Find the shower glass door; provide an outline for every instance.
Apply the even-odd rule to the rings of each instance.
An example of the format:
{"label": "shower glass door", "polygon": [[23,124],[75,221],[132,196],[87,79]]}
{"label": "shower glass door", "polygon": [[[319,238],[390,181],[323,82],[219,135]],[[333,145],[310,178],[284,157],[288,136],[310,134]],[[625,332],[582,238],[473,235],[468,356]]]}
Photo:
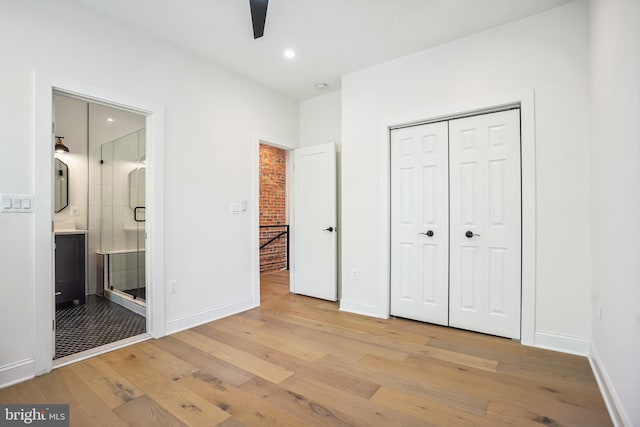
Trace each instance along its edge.
{"label": "shower glass door", "polygon": [[101,179],[102,185],[101,198],[101,251],[105,257],[105,289],[117,293],[121,296],[141,302],[146,301],[145,271],[145,129],[140,130],[103,144],[101,148]]}

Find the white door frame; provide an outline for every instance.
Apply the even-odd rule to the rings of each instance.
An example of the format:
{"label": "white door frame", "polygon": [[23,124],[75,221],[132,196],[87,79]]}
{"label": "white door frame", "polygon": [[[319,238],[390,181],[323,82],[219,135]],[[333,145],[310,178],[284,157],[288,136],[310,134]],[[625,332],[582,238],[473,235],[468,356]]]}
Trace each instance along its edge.
{"label": "white door frame", "polygon": [[533,346],[535,335],[535,299],[536,281],[535,277],[536,253],[535,150],[534,89],[522,93],[498,95],[491,99],[441,106],[429,111],[404,116],[385,119],[381,124],[380,155],[380,196],[380,223],[381,259],[386,261],[380,263],[381,275],[384,279],[381,290],[384,296],[385,305],[382,309],[381,317],[390,317],[390,273],[391,253],[390,232],[391,228],[390,203],[391,144],[390,131],[394,128],[465,115],[480,114],[508,106],[519,105],[521,112],[521,130],[522,222],[522,279],[521,344]]}
{"label": "white door frame", "polygon": [[[251,206],[253,206],[251,218],[252,239],[251,246],[253,248],[252,257],[253,274],[252,275],[252,289],[253,307],[260,307],[260,271],[259,228],[260,222],[259,218],[260,186],[260,144],[267,145],[288,151],[290,154],[297,147],[292,144],[280,140],[276,138],[270,138],[254,135],[252,147],[252,185]],[[288,155],[287,158],[287,206],[289,222],[289,233],[288,237],[290,246],[289,259],[290,290],[293,291],[294,287],[294,278],[295,260],[293,255],[295,242],[295,226],[293,216],[293,196],[292,185],[293,181],[292,166],[292,156]]]}
{"label": "white door frame", "polygon": [[53,221],[53,151],[52,128],[53,117],[52,106],[54,90],[77,96],[84,99],[132,111],[146,116],[147,176],[147,202],[146,221],[147,241],[146,262],[149,282],[154,284],[148,288],[147,305],[147,333],[155,339],[165,335],[164,231],[164,106],[137,99],[105,89],[93,87],[85,84],[36,70],[34,74],[34,264],[34,346],[35,374],[40,375],[51,371],[53,367],[54,345],[52,338],[52,320],[54,316],[54,280]]}

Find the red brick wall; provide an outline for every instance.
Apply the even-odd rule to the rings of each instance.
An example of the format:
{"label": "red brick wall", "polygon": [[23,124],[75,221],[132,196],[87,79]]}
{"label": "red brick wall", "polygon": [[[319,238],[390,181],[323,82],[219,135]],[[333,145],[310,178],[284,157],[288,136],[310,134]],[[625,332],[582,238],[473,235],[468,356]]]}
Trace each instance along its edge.
{"label": "red brick wall", "polygon": [[[270,146],[260,144],[260,225],[276,225],[287,224],[286,199],[286,172],[287,151]],[[286,246],[288,236],[282,236],[260,251],[260,272],[278,271],[286,268]],[[260,228],[260,246],[287,228],[279,227],[277,228]]]}

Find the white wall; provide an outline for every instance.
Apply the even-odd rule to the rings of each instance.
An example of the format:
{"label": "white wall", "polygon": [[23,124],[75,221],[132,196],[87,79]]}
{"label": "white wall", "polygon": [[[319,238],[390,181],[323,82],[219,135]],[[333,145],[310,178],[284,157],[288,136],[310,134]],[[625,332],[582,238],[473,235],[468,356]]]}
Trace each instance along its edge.
{"label": "white wall", "polygon": [[[638,365],[640,358],[640,265],[638,261],[640,234],[638,223],[640,216],[640,129],[638,125],[640,118],[640,0],[592,0],[591,5],[591,74],[592,135],[591,139],[592,175],[592,254],[593,298],[594,302],[592,356],[601,372],[612,402],[617,406],[618,415],[625,426],[640,426],[640,369]],[[598,307],[602,308],[602,319],[598,314]]]}
{"label": "white wall", "polygon": [[299,140],[301,146],[308,146],[331,142],[336,142],[338,152],[340,147],[342,125],[341,118],[341,92],[337,91],[328,94],[322,95],[306,100],[300,102],[299,113]]}
{"label": "white wall", "polygon": [[[229,214],[229,202],[251,198],[251,162],[253,135],[270,135],[279,140],[294,141],[298,138],[298,103],[286,97],[175,49],[164,43],[60,0],[44,2],[4,0],[0,17],[0,49],[3,53],[3,64],[0,68],[0,125],[5,142],[0,162],[0,192],[33,193],[34,184],[33,111],[33,69],[165,106],[165,212],[166,278],[178,280],[176,295],[166,295],[167,331],[210,319],[230,310],[252,302],[252,228],[249,214],[233,215]],[[28,375],[34,354],[34,278],[34,220],[32,214],[0,214],[0,258],[2,275],[0,281],[0,385]]]}
{"label": "white wall", "polygon": [[[389,120],[424,115],[425,120],[432,111],[441,111],[448,106],[478,105],[506,94],[520,94],[535,90],[536,178],[536,298],[535,325],[537,337],[544,336],[569,348],[586,348],[590,337],[590,222],[588,125],[589,121],[589,95],[588,8],[585,2],[579,1],[462,39],[344,76],[342,84],[342,264],[343,308],[384,316],[389,280],[380,266],[388,264],[379,230],[385,226],[381,212],[386,202],[387,183],[381,181],[383,152],[380,141],[385,138],[384,126]],[[354,267],[360,271],[360,280],[352,280],[351,271]]]}

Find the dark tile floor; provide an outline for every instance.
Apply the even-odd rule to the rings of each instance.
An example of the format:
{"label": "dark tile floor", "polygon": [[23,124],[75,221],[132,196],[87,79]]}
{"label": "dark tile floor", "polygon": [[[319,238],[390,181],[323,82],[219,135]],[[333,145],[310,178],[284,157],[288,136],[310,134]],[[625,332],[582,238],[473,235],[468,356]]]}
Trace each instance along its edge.
{"label": "dark tile floor", "polygon": [[60,358],[144,333],[146,329],[146,319],[141,316],[102,297],[95,295],[89,295],[84,305],[66,307],[56,310],[56,332],[55,359]]}

